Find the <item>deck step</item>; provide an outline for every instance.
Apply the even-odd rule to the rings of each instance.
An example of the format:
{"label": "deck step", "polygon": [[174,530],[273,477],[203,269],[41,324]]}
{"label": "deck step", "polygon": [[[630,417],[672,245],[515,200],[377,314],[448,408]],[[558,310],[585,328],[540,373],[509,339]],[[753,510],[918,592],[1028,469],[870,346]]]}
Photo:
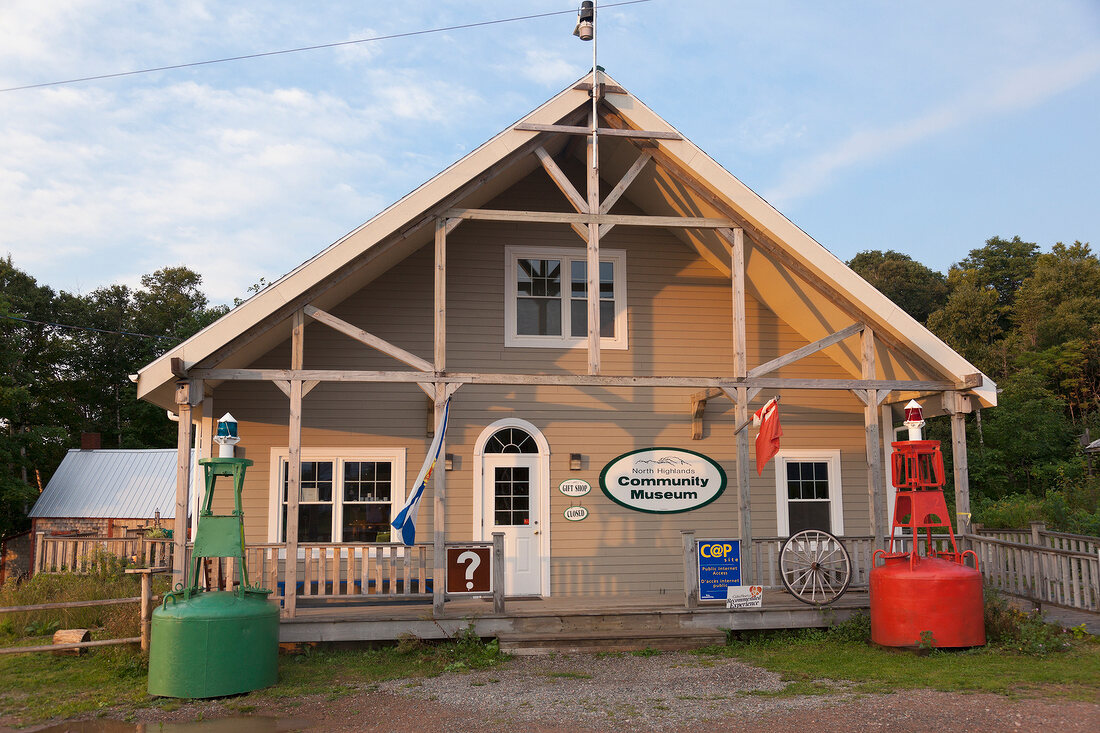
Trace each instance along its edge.
{"label": "deck step", "polygon": [[523,656],[556,653],[586,653],[620,651],[637,651],[646,649],[669,650],[688,649],[725,642],[725,632],[708,629],[693,630],[613,630],[582,632],[520,633],[503,633],[498,636],[501,651]]}

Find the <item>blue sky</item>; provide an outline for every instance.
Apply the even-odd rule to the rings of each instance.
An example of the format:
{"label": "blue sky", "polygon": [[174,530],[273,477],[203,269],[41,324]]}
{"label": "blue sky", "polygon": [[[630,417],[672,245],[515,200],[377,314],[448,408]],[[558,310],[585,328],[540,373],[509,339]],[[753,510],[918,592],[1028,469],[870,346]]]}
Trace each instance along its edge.
{"label": "blue sky", "polygon": [[[990,237],[1019,235],[1048,249],[1055,241],[1100,241],[1100,4],[1097,0],[897,1],[657,0],[601,12],[599,57],[607,72],[843,260],[864,249],[898,249],[941,271]],[[113,282],[136,284],[142,273],[184,263],[202,273],[212,299],[228,303],[260,278],[278,278],[585,74],[592,48],[571,36],[573,16],[564,16],[78,84],[0,93],[0,253],[52,287],[82,293]],[[314,3],[102,0],[6,0],[0,14],[0,88],[573,8],[571,0],[348,2]]]}

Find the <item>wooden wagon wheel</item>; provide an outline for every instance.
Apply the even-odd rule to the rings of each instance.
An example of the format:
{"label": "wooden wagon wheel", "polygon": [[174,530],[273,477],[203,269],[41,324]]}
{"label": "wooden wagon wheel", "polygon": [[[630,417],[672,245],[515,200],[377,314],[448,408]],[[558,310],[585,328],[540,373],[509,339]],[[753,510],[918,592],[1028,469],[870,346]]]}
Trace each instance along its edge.
{"label": "wooden wagon wheel", "polygon": [[808,529],[790,536],[783,545],[779,557],[780,574],[784,587],[797,599],[811,605],[826,605],[836,600],[847,590],[852,577],[850,557],[842,542],[835,536],[825,531]]}

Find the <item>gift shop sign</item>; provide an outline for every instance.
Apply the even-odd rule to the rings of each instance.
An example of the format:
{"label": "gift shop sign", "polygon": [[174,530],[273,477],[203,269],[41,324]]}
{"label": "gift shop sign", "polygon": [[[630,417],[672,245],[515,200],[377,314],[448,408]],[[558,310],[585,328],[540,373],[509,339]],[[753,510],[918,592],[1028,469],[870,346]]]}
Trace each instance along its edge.
{"label": "gift shop sign", "polygon": [[672,448],[646,448],[621,455],[606,465],[600,476],[600,488],[611,500],[632,510],[654,513],[675,513],[693,510],[711,503],[724,492],[727,482],[726,475],[720,465],[705,455],[688,450]]}

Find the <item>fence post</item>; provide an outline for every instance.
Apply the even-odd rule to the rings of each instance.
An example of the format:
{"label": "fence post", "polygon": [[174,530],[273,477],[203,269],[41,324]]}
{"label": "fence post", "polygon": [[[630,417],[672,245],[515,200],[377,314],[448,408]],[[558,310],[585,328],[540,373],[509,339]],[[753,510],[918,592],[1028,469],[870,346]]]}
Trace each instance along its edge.
{"label": "fence post", "polygon": [[1046,531],[1046,527],[1045,522],[1039,521],[1032,521],[1030,525],[1032,544],[1038,547],[1042,547],[1041,534]]}
{"label": "fence post", "polygon": [[698,593],[696,565],[696,539],[694,530],[681,530],[683,550],[685,606],[688,610],[698,607]]}
{"label": "fence post", "polygon": [[502,615],[505,611],[505,572],[504,549],[504,532],[492,532],[493,546],[492,550],[493,560],[492,564],[493,580],[493,601],[494,613]]}
{"label": "fence post", "polygon": [[32,575],[39,573],[43,569],[44,551],[44,542],[45,532],[37,532],[35,539],[35,555],[34,566],[32,569]]}

